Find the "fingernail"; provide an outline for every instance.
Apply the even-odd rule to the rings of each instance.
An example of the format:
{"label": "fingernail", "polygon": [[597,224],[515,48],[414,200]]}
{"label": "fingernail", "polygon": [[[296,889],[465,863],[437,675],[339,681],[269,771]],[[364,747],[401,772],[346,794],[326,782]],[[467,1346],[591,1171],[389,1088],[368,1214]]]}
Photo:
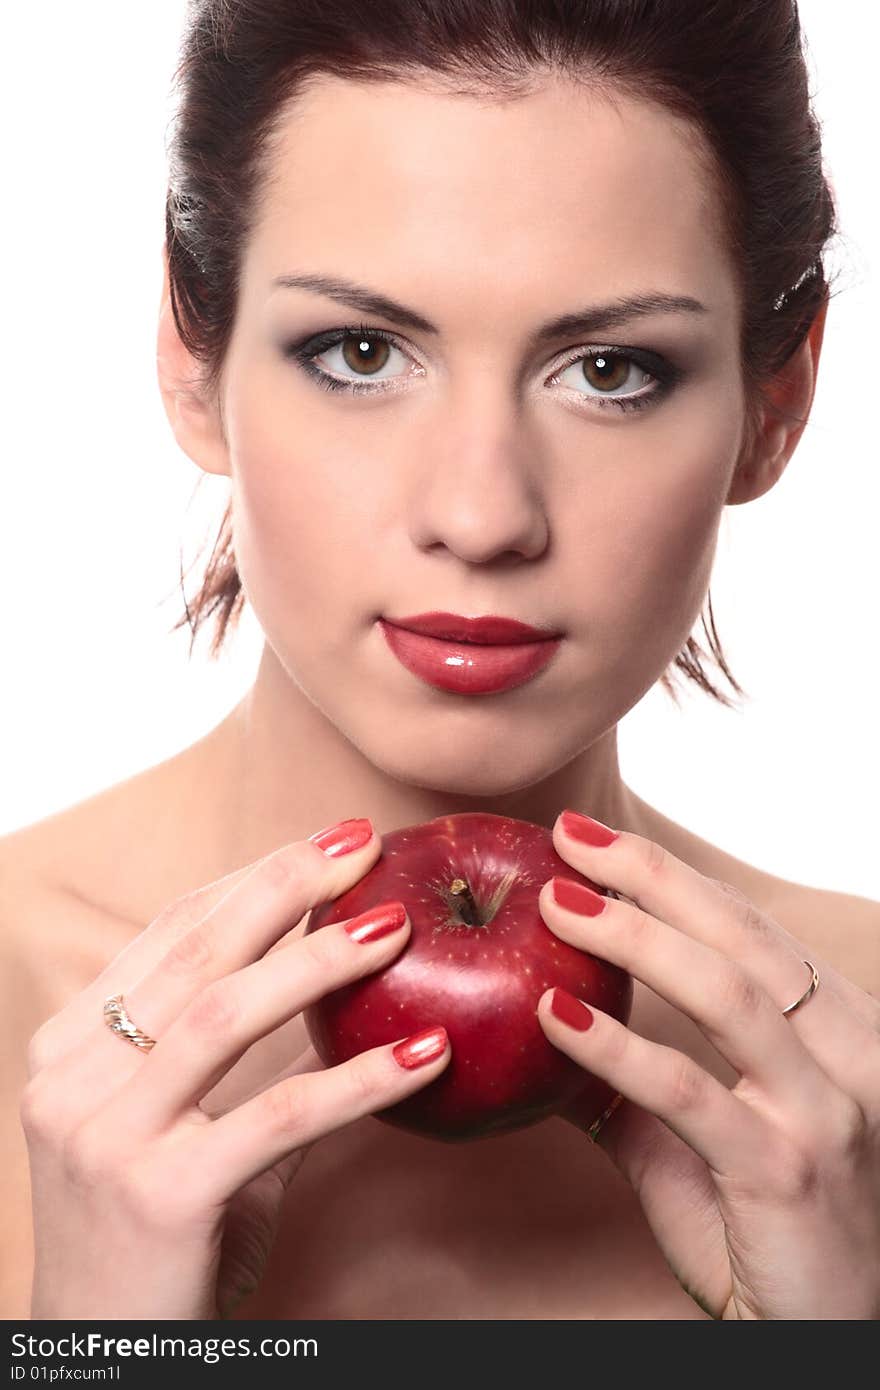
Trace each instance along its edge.
{"label": "fingernail", "polygon": [[397,1064],[405,1069],[413,1069],[429,1063],[442,1055],[446,1048],[448,1039],[445,1027],[433,1027],[412,1035],[394,1046],[392,1053]]}
{"label": "fingernail", "polygon": [[618,838],[618,833],[601,823],[587,816],[572,810],[565,809],[561,814],[562,829],[573,838],[580,842],[596,847],[606,847]]}
{"label": "fingernail", "polygon": [[551,1012],[561,1021],[567,1025],[579,1031],[586,1031],[591,1027],[594,1021],[594,1015],[587,1005],[563,988],[555,986],[551,1000]]}
{"label": "fingernail", "polygon": [[315,844],[329,857],[338,857],[362,847],[368,843],[373,833],[373,827],[371,821],[365,817],[344,820],[307,838]]}
{"label": "fingernail", "polygon": [[368,910],[354,917],[344,925],[345,930],[353,941],[360,943],[372,942],[389,934],[403,926],[406,920],[406,908],[402,902],[392,901]]}
{"label": "fingernail", "polygon": [[553,877],[551,890],[554,901],[561,907],[582,915],[595,916],[603,912],[606,905],[606,898],[592,890],[587,886],[565,878]]}

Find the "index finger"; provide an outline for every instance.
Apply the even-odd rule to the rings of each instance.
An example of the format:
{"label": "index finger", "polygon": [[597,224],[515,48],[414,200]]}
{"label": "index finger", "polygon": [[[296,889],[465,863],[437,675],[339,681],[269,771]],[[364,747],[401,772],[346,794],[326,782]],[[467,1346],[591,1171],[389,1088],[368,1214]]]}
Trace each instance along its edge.
{"label": "index finger", "polygon": [[[801,968],[806,955],[819,970],[828,993],[834,993],[861,1024],[873,1029],[875,1012],[871,998],[818,955],[812,945],[808,947],[732,885],[705,876],[659,844],[630,832],[619,831],[609,843],[589,826],[590,818],[567,810],[559,815],[553,831],[553,844],[563,858],[590,879],[625,896],[635,906],[709,946],[713,946],[752,970],[767,990],[782,1000],[791,997],[793,961]],[[806,1018],[815,1018],[819,1010],[797,1016],[799,1029]],[[849,1045],[859,1046],[854,1037]]]}
{"label": "index finger", "polygon": [[[102,1025],[103,1003],[109,994],[129,990],[146,975],[153,971],[177,942],[197,928],[212,914],[249,878],[270,861],[293,851],[297,845],[318,841],[325,832],[321,831],[305,841],[295,841],[171,902],[109,962],[96,978],[41,1027],[31,1041],[31,1069],[52,1064]],[[283,935],[272,942],[266,953],[279,949],[303,934],[310,907],[292,920]],[[381,851],[380,837],[375,833],[359,854],[368,856],[362,875]],[[333,887],[328,887],[327,898],[334,896]]]}

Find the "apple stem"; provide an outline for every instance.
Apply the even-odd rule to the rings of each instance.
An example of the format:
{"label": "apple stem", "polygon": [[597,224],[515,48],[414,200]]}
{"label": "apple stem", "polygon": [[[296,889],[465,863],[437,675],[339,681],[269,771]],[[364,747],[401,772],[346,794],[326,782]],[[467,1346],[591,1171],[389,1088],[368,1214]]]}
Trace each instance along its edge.
{"label": "apple stem", "polygon": [[483,925],[478,908],[468,884],[464,879],[456,878],[450,886],[450,893],[463,922],[468,925]]}

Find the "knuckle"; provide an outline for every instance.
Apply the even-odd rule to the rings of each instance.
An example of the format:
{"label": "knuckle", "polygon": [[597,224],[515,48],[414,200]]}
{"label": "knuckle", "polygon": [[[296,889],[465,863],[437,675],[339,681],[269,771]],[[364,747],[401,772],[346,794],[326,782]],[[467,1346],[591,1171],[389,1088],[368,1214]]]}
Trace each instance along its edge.
{"label": "knuckle", "polygon": [[670,856],[668,852],[662,845],[650,840],[646,840],[642,852],[645,870],[651,879],[656,879],[665,874],[668,869]]}
{"label": "knuckle", "polygon": [[669,1059],[669,1072],[666,1085],[669,1107],[673,1114],[690,1113],[704,1103],[706,1093],[704,1076],[699,1066],[684,1054],[677,1053]]}
{"label": "knuckle", "polygon": [[355,1058],[349,1066],[348,1084],[350,1108],[357,1116],[370,1111],[386,1101],[381,1094],[381,1085],[375,1064],[376,1058]]}
{"label": "knuckle", "polygon": [[308,1078],[294,1078],[271,1087],[258,1098],[261,1115],[271,1134],[280,1134],[295,1144],[307,1133],[313,1108],[310,1099],[308,1085],[299,1084]]}
{"label": "knuckle", "polygon": [[744,906],[748,904],[749,900],[743,892],[734,885],[726,881],[715,879],[715,883],[728,897]]}
{"label": "knuckle", "polygon": [[781,928],[756,906],[754,902],[736,886],[721,880],[713,880],[716,884],[739,908],[738,918],[741,929],[754,937],[764,940],[772,939],[774,943],[778,942]]}
{"label": "knuckle", "polygon": [[236,986],[227,978],[213,983],[201,991],[186,1008],[186,1025],[189,1030],[198,1034],[225,1035],[235,1031],[241,1019],[242,1009]]}
{"label": "knuckle", "polygon": [[19,1108],[19,1116],[22,1128],[29,1141],[52,1142],[56,1137],[60,1138],[59,1111],[55,1101],[55,1087],[48,1082],[44,1073],[39,1072],[26,1083],[21,1096]]}
{"label": "knuckle", "polygon": [[271,854],[258,865],[257,870],[260,879],[273,894],[285,895],[294,890],[301,892],[310,881],[316,867],[313,849],[304,842],[297,841]]}
{"label": "knuckle", "polygon": [[189,930],[204,916],[203,895],[201,889],[193,889],[168,903],[159,913],[155,921],[163,924],[167,923],[183,930]]}
{"label": "knuckle", "polygon": [[343,967],[347,954],[343,949],[343,944],[339,934],[328,927],[320,928],[303,937],[299,943],[302,953],[321,975],[334,974]]}
{"label": "knuckle", "polygon": [[213,882],[191,890],[166,904],[148,926],[148,931],[172,942],[191,930],[205,919],[219,902],[224,898],[246,877],[253,871],[254,865],[247,865]]}
{"label": "knuckle", "polygon": [[753,1018],[765,1003],[764,991],[750,975],[739,966],[726,961],[718,973],[713,996],[718,1017],[726,1021],[730,1019]]}
{"label": "knuckle", "polygon": [[776,939],[776,935],[769,920],[761,910],[747,898],[742,905],[742,917],[741,922],[743,930],[751,936],[761,940]]}
{"label": "knuckle", "polygon": [[206,913],[202,891],[194,890],[167,904],[150,923],[149,930],[173,943],[189,933],[204,917]]}
{"label": "knuckle", "polygon": [[602,1048],[603,1061],[609,1063],[615,1070],[619,1067],[625,1069],[631,1052],[633,1035],[627,1028],[619,1024],[615,1026],[603,1028]]}
{"label": "knuckle", "polygon": [[212,950],[209,932],[204,927],[196,926],[180,935],[171,944],[163,960],[163,965],[169,972],[186,976],[198,975],[206,968],[212,957]]}
{"label": "knuckle", "polygon": [[640,948],[642,943],[648,942],[655,928],[655,922],[651,915],[643,909],[635,906],[630,909],[627,918],[627,927],[636,947]]}
{"label": "knuckle", "polygon": [[32,1079],[50,1063],[54,1057],[53,1031],[50,1022],[42,1024],[27,1042],[26,1063],[28,1079]]}

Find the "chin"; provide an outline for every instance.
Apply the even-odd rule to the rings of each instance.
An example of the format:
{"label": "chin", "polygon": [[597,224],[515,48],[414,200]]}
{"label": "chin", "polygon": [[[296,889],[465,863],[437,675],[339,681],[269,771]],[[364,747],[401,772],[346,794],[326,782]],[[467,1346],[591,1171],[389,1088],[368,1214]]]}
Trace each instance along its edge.
{"label": "chin", "polygon": [[[570,761],[575,754],[568,750],[546,749],[543,758],[533,739],[518,733],[515,738],[488,748],[484,738],[451,739],[446,731],[434,738],[425,736],[424,723],[411,748],[403,732],[398,737],[392,750],[386,741],[363,741],[354,739],[364,756],[379,770],[405,785],[458,796],[499,797],[535,786]],[[511,744],[519,744],[519,753]]]}

